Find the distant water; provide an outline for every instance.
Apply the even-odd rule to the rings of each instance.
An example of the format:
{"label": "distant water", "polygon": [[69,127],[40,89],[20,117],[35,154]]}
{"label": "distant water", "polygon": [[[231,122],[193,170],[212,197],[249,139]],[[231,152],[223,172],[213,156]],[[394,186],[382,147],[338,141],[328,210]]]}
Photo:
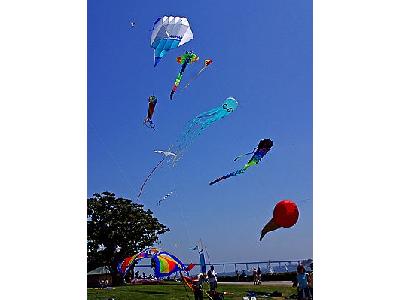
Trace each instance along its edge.
{"label": "distant water", "polygon": [[[297,270],[297,264],[287,264],[275,265],[271,264],[270,266],[260,266],[260,267],[262,274],[281,273],[292,272],[296,272]],[[240,275],[242,272],[244,270],[246,276],[253,276],[253,267],[259,267],[256,265],[249,265],[249,270],[242,269],[245,265],[238,265],[237,269]],[[235,270],[230,272],[218,272],[219,277],[220,276],[236,276]],[[312,259],[307,261],[303,261],[302,264],[304,265],[307,272],[311,271],[310,264],[312,263]]]}

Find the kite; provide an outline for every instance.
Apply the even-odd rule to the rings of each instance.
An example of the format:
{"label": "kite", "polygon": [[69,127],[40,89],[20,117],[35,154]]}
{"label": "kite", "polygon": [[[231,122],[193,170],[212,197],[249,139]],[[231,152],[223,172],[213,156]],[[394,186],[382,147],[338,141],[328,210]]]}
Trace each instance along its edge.
{"label": "kite", "polygon": [[131,29],[132,28],[134,28],[136,24],[135,20],[134,19],[130,20]]}
{"label": "kite", "polygon": [[199,60],[199,58],[196,54],[191,51],[187,51],[181,56],[177,57],[177,62],[182,65],[181,69],[176,78],[170,94],[170,100],[171,100],[179,85],[181,80],[182,80],[183,74],[188,64],[190,64]]}
{"label": "kite", "polygon": [[192,82],[205,70],[206,70],[206,69],[213,61],[210,59],[206,59],[204,62],[204,66],[200,69],[198,73],[194,75],[184,87],[183,89],[186,89],[191,83]]}
{"label": "kite", "polygon": [[154,68],[158,63],[165,55],[169,50],[179,47],[193,39],[193,33],[188,22],[187,18],[181,17],[166,16],[157,19],[154,23],[151,36],[151,46],[154,50]]}
{"label": "kite", "polygon": [[[237,109],[238,103],[234,97],[228,97],[222,104],[222,105],[202,113],[189,122],[187,124],[183,132],[178,139],[175,145],[170,146],[170,150],[164,152],[171,152],[175,154],[173,161],[174,163],[181,158],[184,152],[199,135],[212,124],[228,116]],[[150,172],[141,186],[138,193],[137,198],[139,200],[145,186],[151,177],[154,173],[163,163],[168,156],[164,156],[156,165]]]}
{"label": "kite", "polygon": [[159,200],[157,205],[160,206],[161,202],[165,200],[169,197],[174,193],[174,191],[170,191],[172,192],[167,193],[164,197]]}
{"label": "kite", "polygon": [[241,157],[247,155],[253,154],[251,158],[245,165],[243,168],[220,177],[210,182],[209,185],[212,185],[222,180],[224,180],[230,177],[235,176],[242,174],[250,167],[255,165],[259,163],[264,156],[269,152],[273,145],[273,141],[269,139],[264,139],[259,142],[259,143],[257,147],[251,152],[242,155],[235,158],[234,161],[235,161]]}
{"label": "kite", "polygon": [[273,213],[273,217],[264,227],[261,232],[260,241],[268,232],[273,231],[281,227],[286,228],[290,228],[296,224],[299,216],[299,211],[296,204],[290,200],[282,200],[276,204]]}
{"label": "kite", "polygon": [[118,271],[124,276],[126,275],[129,269],[139,261],[143,259],[151,259],[151,266],[154,270],[154,274],[156,278],[159,278],[171,275],[172,273],[184,271],[187,272],[194,266],[190,265],[187,267],[176,257],[168,252],[162,251],[156,248],[149,248],[133,256],[127,258],[122,261],[118,266]]}
{"label": "kite", "polygon": [[234,97],[228,97],[221,105],[206,112],[204,112],[197,116],[192,120],[188,122],[183,132],[176,143],[176,144],[171,147],[174,151],[173,152],[177,154],[178,158],[180,158],[185,150],[189,147],[196,137],[197,137],[206,129],[215,122],[220,120],[228,116],[237,109],[238,103]]}
{"label": "kite", "polygon": [[206,266],[205,257],[202,249],[199,253],[200,257],[199,255],[200,265],[201,271],[204,275],[206,272]]}
{"label": "kite", "polygon": [[176,154],[172,152],[168,151],[155,150],[154,152],[157,153],[162,154],[166,157],[170,156],[175,157],[176,157]]}
{"label": "kite", "polygon": [[147,116],[144,120],[144,125],[145,125],[150,128],[154,129],[154,124],[151,119],[154,113],[155,107],[157,103],[157,99],[156,96],[153,95],[148,98],[148,109]]}

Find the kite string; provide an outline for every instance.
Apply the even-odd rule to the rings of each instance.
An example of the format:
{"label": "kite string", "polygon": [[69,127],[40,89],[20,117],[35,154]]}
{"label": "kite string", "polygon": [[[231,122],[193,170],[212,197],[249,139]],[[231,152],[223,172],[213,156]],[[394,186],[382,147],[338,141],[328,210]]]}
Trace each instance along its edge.
{"label": "kite string", "polygon": [[187,83],[182,89],[181,92],[183,92],[183,90],[187,88],[194,80],[198,78],[201,73],[207,68],[205,67],[203,67],[200,71],[193,76],[191,78]]}
{"label": "kite string", "polygon": [[107,154],[113,162],[117,168],[120,173],[122,177],[125,181],[129,189],[133,189],[133,187],[130,183],[125,172],[124,172],[122,168],[114,156],[108,148],[106,144],[102,138],[101,137],[95,126],[89,120],[88,122],[89,126],[91,126],[97,138],[103,146]]}
{"label": "kite string", "polygon": [[165,160],[166,156],[162,158],[157,164],[150,172],[141,186],[139,192],[137,196],[137,200],[139,200],[140,197],[143,192],[143,190],[146,184],[150,179],[153,174],[156,170],[163,162]]}
{"label": "kite string", "polygon": [[184,216],[181,205],[178,205],[180,214],[181,215],[181,219],[184,226],[186,235],[187,241],[190,241],[190,237],[189,232],[187,228],[188,226],[187,227],[187,222]]}

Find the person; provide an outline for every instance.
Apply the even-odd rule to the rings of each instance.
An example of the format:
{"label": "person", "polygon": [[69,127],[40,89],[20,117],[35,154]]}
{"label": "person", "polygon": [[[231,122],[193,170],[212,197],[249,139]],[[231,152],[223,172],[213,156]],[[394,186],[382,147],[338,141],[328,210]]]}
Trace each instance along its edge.
{"label": "person", "polygon": [[240,275],[238,270],[235,270],[236,275],[237,279],[238,282],[239,280]]}
{"label": "person", "polygon": [[305,270],[304,266],[300,264],[297,268],[297,276],[296,276],[298,288],[298,299],[301,300],[309,300],[309,296],[308,279],[308,275],[305,271]]}
{"label": "person", "polygon": [[240,277],[242,277],[242,280],[245,281],[246,281],[246,275],[245,270],[242,270],[241,275],[240,273]]}
{"label": "person", "polygon": [[197,278],[198,279],[193,281],[193,286],[194,296],[195,300],[203,300],[203,288],[204,276],[201,272],[197,277]]}
{"label": "person", "polygon": [[308,280],[308,284],[310,295],[311,300],[313,296],[313,263],[310,264],[311,272],[309,273]]}
{"label": "person", "polygon": [[211,265],[210,269],[207,273],[208,280],[210,287],[210,291],[216,291],[217,285],[217,274],[214,269],[214,267],[215,266]]}
{"label": "person", "polygon": [[182,276],[182,279],[185,285],[187,285],[193,292],[195,300],[203,300],[203,287],[204,277],[203,273],[201,273],[196,277]]}
{"label": "person", "polygon": [[257,284],[261,285],[261,277],[262,273],[260,267],[258,267],[257,272]]}
{"label": "person", "polygon": [[105,288],[105,283],[104,279],[99,279],[99,284],[100,288],[103,288],[101,289]]}
{"label": "person", "polygon": [[257,271],[255,267],[253,267],[253,285],[254,285],[258,284]]}

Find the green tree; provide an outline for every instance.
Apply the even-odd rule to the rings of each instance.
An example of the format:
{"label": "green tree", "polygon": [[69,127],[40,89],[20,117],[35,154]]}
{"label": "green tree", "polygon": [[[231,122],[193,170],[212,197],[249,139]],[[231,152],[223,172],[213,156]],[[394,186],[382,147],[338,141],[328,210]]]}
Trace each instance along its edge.
{"label": "green tree", "polygon": [[135,203],[128,199],[120,198],[116,198],[114,193],[104,192],[100,194],[96,193],[92,197],[87,199],[87,263],[88,271],[101,266],[108,266],[112,273],[114,280],[118,281],[117,276],[117,264],[125,258],[133,255],[144,248],[151,246],[158,241],[158,236],[170,230],[166,226],[160,223],[151,210],[144,210],[143,205]]}

